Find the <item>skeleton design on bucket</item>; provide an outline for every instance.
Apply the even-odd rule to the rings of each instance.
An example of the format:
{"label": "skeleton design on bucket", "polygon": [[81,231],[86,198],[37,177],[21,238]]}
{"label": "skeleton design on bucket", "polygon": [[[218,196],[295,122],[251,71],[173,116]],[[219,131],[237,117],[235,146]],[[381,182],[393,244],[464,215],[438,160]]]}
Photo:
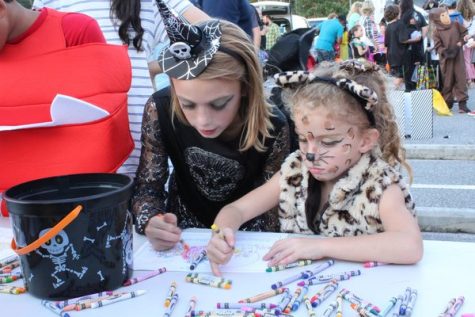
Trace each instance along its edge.
{"label": "skeleton design on bucket", "polygon": [[[56,236],[49,240],[45,243],[40,246],[49,252],[48,254],[44,254],[39,250],[35,250],[35,252],[44,258],[49,258],[55,266],[55,271],[50,275],[55,278],[56,282],[53,282],[53,287],[56,288],[61,286],[65,281],[58,277],[58,273],[65,272],[69,272],[75,274],[81,280],[88,268],[83,266],[82,269],[82,273],[67,267],[65,262],[69,259],[68,252],[70,250],[70,257],[74,260],[79,260],[79,255],[74,248],[73,244],[69,242],[69,238],[65,231],[61,230]],[[39,234],[39,236],[42,236],[48,232],[51,228],[43,229]]]}
{"label": "skeleton design on bucket", "polygon": [[127,213],[123,229],[119,235],[115,236],[108,235],[106,239],[106,243],[105,247],[110,249],[111,245],[110,242],[118,239],[122,240],[123,246],[122,255],[125,260],[123,263],[123,267],[122,272],[125,273],[128,266],[132,267],[132,258],[133,254],[132,247],[132,235],[127,229],[127,225],[131,219],[128,211]]}

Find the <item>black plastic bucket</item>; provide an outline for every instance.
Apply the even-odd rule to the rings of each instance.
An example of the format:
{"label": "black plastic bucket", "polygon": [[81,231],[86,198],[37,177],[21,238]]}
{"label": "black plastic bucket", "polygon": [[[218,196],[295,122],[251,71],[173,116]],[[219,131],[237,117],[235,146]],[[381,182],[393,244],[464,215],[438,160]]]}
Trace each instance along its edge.
{"label": "black plastic bucket", "polygon": [[20,257],[25,284],[29,293],[43,299],[56,300],[65,299],[117,288],[130,276],[132,268],[132,218],[128,210],[128,205],[132,192],[133,181],[129,176],[118,174],[78,174],[40,179],[15,186],[6,191],[4,196],[10,215],[15,241],[11,244]]}

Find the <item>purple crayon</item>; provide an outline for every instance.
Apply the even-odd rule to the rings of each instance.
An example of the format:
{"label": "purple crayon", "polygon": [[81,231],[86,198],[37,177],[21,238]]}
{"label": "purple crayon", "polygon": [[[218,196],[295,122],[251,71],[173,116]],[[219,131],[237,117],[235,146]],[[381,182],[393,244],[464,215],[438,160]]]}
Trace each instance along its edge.
{"label": "purple crayon", "polygon": [[123,285],[125,286],[129,286],[153,277],[163,273],[166,272],[166,268],[164,267],[161,268],[155,271],[150,272],[141,276],[129,279],[126,281],[125,281]]}
{"label": "purple crayon", "polygon": [[459,296],[461,297],[458,297],[454,304],[451,308],[446,315],[446,317],[454,317],[457,313],[461,306],[463,305],[464,301],[464,296]]}

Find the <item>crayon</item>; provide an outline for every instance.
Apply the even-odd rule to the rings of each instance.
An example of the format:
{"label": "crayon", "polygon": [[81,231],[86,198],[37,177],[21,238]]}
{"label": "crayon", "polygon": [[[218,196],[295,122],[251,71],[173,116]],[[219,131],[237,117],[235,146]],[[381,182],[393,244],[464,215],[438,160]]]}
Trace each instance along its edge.
{"label": "crayon", "polygon": [[166,272],[166,268],[164,267],[163,267],[159,269],[148,273],[138,277],[132,278],[129,279],[124,282],[123,286],[129,286],[153,277],[163,273]]}
{"label": "crayon", "polygon": [[304,296],[304,302],[307,309],[308,317],[315,317],[317,316],[312,306],[309,298],[307,297],[309,296]]}
{"label": "crayon", "polygon": [[0,274],[9,273],[11,273],[12,270],[20,266],[20,261],[18,260],[19,261],[15,261],[1,268],[0,269]]}
{"label": "crayon", "polygon": [[71,304],[63,307],[63,311],[70,311],[74,310],[79,311],[91,308],[91,304],[94,302],[102,301],[103,300],[116,298],[121,296],[121,293],[115,293],[117,294],[110,295],[106,295],[102,297],[87,299],[79,301],[74,304]]}
{"label": "crayon", "polygon": [[166,311],[165,312],[163,316],[166,317],[170,317],[173,311],[176,306],[179,297],[178,293],[175,292],[170,302],[170,304]]}
{"label": "crayon", "polygon": [[196,302],[197,300],[196,296],[192,296],[189,302],[189,307],[186,314],[185,313],[185,317],[192,317],[194,315],[194,311],[196,306]]}
{"label": "crayon", "polygon": [[457,313],[461,306],[463,305],[464,301],[464,296],[459,296],[453,305],[450,309],[446,314],[446,317],[454,317]]}
{"label": "crayon", "polygon": [[24,287],[8,286],[4,286],[0,285],[0,293],[18,295],[26,292],[26,290]]}
{"label": "crayon", "polygon": [[[226,240],[223,233],[222,233],[220,229],[216,224],[212,224],[211,229],[214,234],[218,235],[218,237],[226,242]],[[230,246],[233,250],[234,250],[234,246]]]}
{"label": "crayon", "polygon": [[402,295],[398,295],[397,301],[395,305],[395,309],[393,313],[392,317],[399,317],[399,313],[400,309],[401,306],[403,301],[403,297]]}
{"label": "crayon", "polygon": [[337,282],[335,283],[330,283],[325,286],[322,293],[311,298],[312,305],[313,307],[317,307],[319,305],[329,297],[334,292],[335,292],[338,287],[338,283]]}
{"label": "crayon", "polygon": [[271,266],[266,268],[266,272],[273,272],[280,271],[296,267],[299,267],[309,265],[313,263],[315,261],[311,260],[298,260],[300,261],[293,262],[285,265],[281,265]]}
{"label": "crayon", "polygon": [[407,287],[404,294],[404,298],[400,308],[399,311],[399,315],[404,316],[406,313],[407,306],[409,302],[411,294],[411,288],[409,287]]}
{"label": "crayon", "polygon": [[164,305],[165,307],[169,307],[171,301],[174,294],[175,294],[176,290],[176,286],[177,286],[175,281],[173,281],[170,286],[169,290],[165,299]]}
{"label": "crayon", "polygon": [[352,303],[351,302],[350,307],[356,311],[357,311],[360,316],[361,317],[372,317],[375,316],[363,307],[362,306],[357,304],[358,303]]}
{"label": "crayon", "polygon": [[305,275],[306,275],[312,272],[309,271],[303,271],[296,275],[291,276],[281,281],[279,281],[271,285],[271,288],[275,290],[283,286],[291,283],[299,279],[303,279]]}
{"label": "crayon", "polygon": [[103,292],[95,293],[74,298],[62,301],[57,301],[53,302],[57,307],[62,308],[68,305],[75,304],[80,301],[90,299],[97,298],[105,296],[110,296],[114,294],[114,292],[110,291],[105,291],[107,292]]}
{"label": "crayon", "polygon": [[336,298],[337,307],[336,310],[336,317],[342,317],[342,308],[343,310],[342,304],[343,306],[342,299],[342,295],[340,294],[338,294]]}
{"label": "crayon", "polygon": [[322,314],[322,317],[330,317],[335,310],[337,309],[338,305],[339,304],[335,301],[331,303],[330,303],[328,307],[326,308]]}
{"label": "crayon", "polygon": [[351,303],[355,303],[358,304],[375,315],[378,315],[381,310],[378,306],[374,305],[367,301],[363,299],[346,289],[342,289],[340,292],[343,298]]}
{"label": "crayon", "polygon": [[304,272],[307,274],[304,274],[303,278],[306,279],[319,273],[333,265],[335,263],[333,259],[331,259],[321,264],[316,266],[308,271]]}
{"label": "crayon", "polygon": [[23,278],[23,276],[21,272],[11,272],[7,273],[2,273],[1,272],[0,277],[10,277],[14,275],[20,278]]}
{"label": "crayon", "polygon": [[469,313],[467,314],[462,314],[461,317],[475,317],[475,313]]}
{"label": "crayon", "polygon": [[52,303],[48,301],[42,299],[41,304],[49,310],[53,312],[61,317],[70,317],[70,315],[66,312],[65,312],[60,308],[59,308]]}
{"label": "crayon", "polygon": [[14,255],[10,256],[1,261],[0,262],[0,269],[1,269],[6,266],[14,262],[15,262],[19,261],[19,257],[17,255]]}
{"label": "crayon", "polygon": [[307,295],[308,291],[308,286],[304,286],[303,288],[302,286],[302,290],[301,292],[294,302],[292,306],[291,311],[297,311],[300,305],[303,300],[303,297]]}
{"label": "crayon", "polygon": [[297,288],[294,293],[290,301],[287,305],[283,311],[285,313],[290,313],[292,307],[294,303],[297,299],[302,291],[301,288]]}
{"label": "crayon", "polygon": [[352,277],[351,276],[347,274],[345,275],[334,276],[328,275],[330,276],[325,276],[313,277],[305,281],[298,282],[297,285],[301,286],[308,285],[313,285],[324,284],[328,283],[332,281],[341,281],[350,279]]}
{"label": "crayon", "polygon": [[101,300],[91,303],[91,308],[93,309],[116,303],[122,301],[134,298],[142,295],[146,293],[146,291],[144,290],[135,290],[137,291],[128,292],[121,294],[118,296],[113,298]]}
{"label": "crayon", "polygon": [[413,289],[411,289],[411,293],[410,295],[409,302],[406,309],[405,316],[410,317],[412,313],[417,297],[417,290]]}
{"label": "crayon", "polygon": [[284,293],[281,299],[281,300],[278,305],[278,308],[282,313],[292,298],[292,294],[291,294],[289,289],[285,289]]}
{"label": "crayon", "polygon": [[277,307],[277,305],[272,303],[234,303],[225,302],[221,303],[217,303],[217,309],[238,309],[242,310],[243,308],[262,309],[273,309]]}
{"label": "crayon", "polygon": [[207,252],[204,248],[193,260],[190,266],[190,270],[194,270],[198,265],[201,262],[205,259],[207,255]]}
{"label": "crayon", "polygon": [[15,281],[21,278],[21,275],[11,274],[13,275],[2,277],[0,277],[0,284],[6,283],[10,283]]}
{"label": "crayon", "polygon": [[392,309],[396,304],[397,300],[397,298],[395,297],[391,297],[389,301],[389,304],[378,314],[382,317],[385,317]]}
{"label": "crayon", "polygon": [[373,261],[369,261],[367,262],[366,262],[362,265],[366,268],[371,268],[379,266],[388,265],[388,263]]}
{"label": "crayon", "polygon": [[205,285],[218,288],[229,289],[232,287],[232,281],[221,278],[218,278],[213,276],[203,275],[199,275],[195,274],[196,278],[192,273],[189,273],[185,278],[186,281],[191,283]]}
{"label": "crayon", "polygon": [[277,288],[279,289],[272,290],[258,294],[254,296],[247,298],[239,300],[238,303],[252,303],[260,301],[277,295],[284,293],[287,288]]}

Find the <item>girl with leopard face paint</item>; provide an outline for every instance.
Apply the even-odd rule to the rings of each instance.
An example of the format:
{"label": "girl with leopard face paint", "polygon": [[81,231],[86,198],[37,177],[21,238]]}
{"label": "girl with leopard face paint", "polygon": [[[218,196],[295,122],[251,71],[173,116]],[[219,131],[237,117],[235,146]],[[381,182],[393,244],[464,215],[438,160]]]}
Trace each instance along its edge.
{"label": "girl with leopard face paint", "polygon": [[374,64],[352,60],[340,64],[320,66],[316,74],[298,71],[283,73],[276,76],[276,82],[287,89],[286,103],[290,108],[299,138],[299,150],[289,155],[278,173],[267,183],[222,209],[215,221],[225,235],[226,243],[213,236],[208,245],[208,254],[214,274],[220,274],[218,265],[228,262],[232,254],[228,248],[235,244],[234,233],[241,224],[263,213],[274,206],[279,204],[279,218],[282,232],[324,235],[328,239],[316,239],[312,236],[286,239],[276,242],[264,257],[270,266],[287,264],[302,259],[332,258],[353,261],[374,261],[405,264],[415,263],[422,258],[422,239],[415,215],[414,204],[400,172],[402,166],[406,168],[411,178],[411,170],[405,160],[392,107],[387,100],[384,77]]}

